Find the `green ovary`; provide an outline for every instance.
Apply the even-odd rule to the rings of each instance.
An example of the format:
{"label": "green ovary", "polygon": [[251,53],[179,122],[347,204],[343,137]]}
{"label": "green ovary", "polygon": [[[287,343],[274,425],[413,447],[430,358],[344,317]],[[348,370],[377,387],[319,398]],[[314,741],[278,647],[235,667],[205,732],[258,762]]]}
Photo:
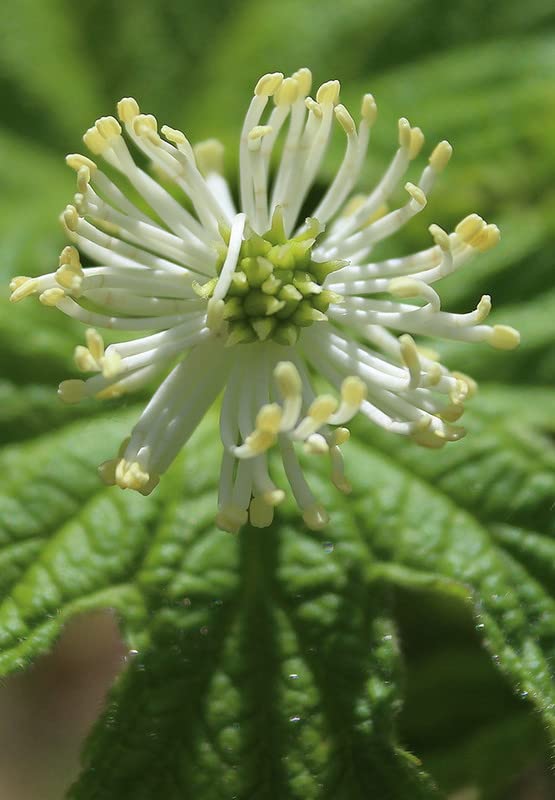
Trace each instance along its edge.
{"label": "green ovary", "polygon": [[[261,236],[250,230],[242,244],[236,268],[227,294],[224,299],[224,318],[227,323],[227,345],[273,340],[282,345],[295,345],[302,328],[327,318],[325,314],[330,304],[341,299],[338,295],[322,288],[327,275],[345,265],[343,261],[316,262],[312,258],[312,250],[322,226],[314,219],[309,219],[306,226],[298,236],[287,240],[285,233],[279,207],[273,215],[271,228]],[[213,279],[202,286],[196,285],[195,289],[202,298],[210,299],[218,279]],[[218,274],[223,266],[228,246],[222,245],[217,267]],[[229,231],[221,230],[225,240],[229,241]]]}

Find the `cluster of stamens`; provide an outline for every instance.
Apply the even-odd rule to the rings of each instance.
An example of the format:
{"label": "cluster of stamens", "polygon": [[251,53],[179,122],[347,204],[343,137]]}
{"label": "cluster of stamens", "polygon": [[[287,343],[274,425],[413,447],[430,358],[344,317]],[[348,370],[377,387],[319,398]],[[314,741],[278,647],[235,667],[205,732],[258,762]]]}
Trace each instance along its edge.
{"label": "cluster of stamens", "polygon": [[[118,102],[118,117],[101,117],[82,137],[89,150],[109,164],[107,173],[90,157],[75,153],[65,159],[77,175],[77,192],[60,219],[71,244],[63,249],[56,271],[36,278],[20,276],[11,280],[12,302],[36,293],[44,305],[54,307],[87,325],[85,344],[75,348],[75,365],[90,377],[62,381],[58,395],[70,404],[90,397],[113,398],[143,386],[161,372],[167,373],[116,457],[100,466],[103,481],[149,494],[222,390],[220,428],[224,451],[220,478],[218,525],[234,532],[249,519],[254,526],[268,526],[284,493],[270,479],[268,450],[279,447],[285,474],[308,526],[321,528],[328,516],[311,492],[296,455],[295,444],[311,454],[329,456],[333,485],[348,493],[340,446],[350,435],[345,425],[359,411],[378,426],[432,449],[462,438],[465,429],[456,424],[477,386],[471,378],[442,366],[433,350],[417,345],[413,336],[438,337],[511,349],[518,345],[519,333],[509,326],[485,324],[492,302],[485,294],[468,314],[444,311],[434,283],[458,270],[469,258],[498,244],[500,230],[471,213],[450,232],[431,224],[432,246],[413,254],[373,261],[373,249],[424,209],[434,183],[451,158],[452,148],[445,140],[435,146],[421,174],[408,183],[404,176],[424,145],[423,132],[403,118],[398,122],[398,150],[370,194],[353,196],[378,110],[371,94],[363,95],[358,123],[339,101],[339,81],[324,82],[311,98],[311,71],[303,69],[286,78],[280,73],[265,74],[256,84],[245,118],[239,144],[239,211],[223,173],[223,146],[211,139],[193,147],[181,131],[161,126],[130,97]],[[308,219],[299,219],[326,152],[335,123],[346,141],[343,161]],[[139,333],[106,346],[97,328]],[[335,394],[316,394],[312,386],[315,372],[334,388]],[[400,184],[407,194],[401,207],[391,208],[392,196]],[[138,150],[152,169],[142,169],[132,153]],[[273,157],[282,140],[280,157]]]}

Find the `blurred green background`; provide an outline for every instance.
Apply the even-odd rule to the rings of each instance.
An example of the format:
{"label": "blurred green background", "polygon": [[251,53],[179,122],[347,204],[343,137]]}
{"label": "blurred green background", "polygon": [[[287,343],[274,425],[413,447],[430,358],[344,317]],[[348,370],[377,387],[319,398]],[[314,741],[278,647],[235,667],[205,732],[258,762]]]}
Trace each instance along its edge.
{"label": "blurred green background", "polygon": [[[433,220],[447,229],[472,210],[501,226],[502,245],[439,289],[449,307],[468,310],[485,290],[492,294],[498,318],[522,329],[523,345],[515,355],[473,353],[458,345],[464,368],[479,378],[508,384],[507,407],[511,408],[510,384],[550,387],[554,378],[555,252],[555,7],[550,0],[459,0],[451,5],[435,0],[299,0],[205,0],[201,3],[176,0],[120,0],[116,4],[94,0],[19,0],[0,20],[0,270],[4,284],[13,275],[51,271],[63,242],[56,215],[72,197],[74,176],[64,165],[64,154],[82,150],[81,135],[97,116],[110,114],[121,95],[135,95],[144,111],[155,114],[161,122],[183,129],[192,141],[216,135],[227,144],[226,166],[232,183],[237,157],[237,134],[256,78],[265,71],[291,72],[303,65],[312,68],[316,83],[338,77],[342,83],[342,101],[356,114],[362,93],[373,92],[380,111],[365,172],[368,187],[396,147],[396,118],[404,116],[424,130],[428,147],[447,137],[456,153],[426,212],[402,234],[401,249],[427,242],[426,226]],[[110,619],[102,617],[75,627],[53,655],[27,676],[7,681],[0,694],[0,797],[10,800],[55,800],[75,772],[79,741],[98,712],[105,687],[124,658]],[[398,598],[409,666],[408,701],[402,724],[408,748],[425,755],[435,776],[458,774],[442,751],[443,723],[421,714],[430,693],[461,691],[460,715],[449,723],[462,731],[458,759],[473,758],[493,719],[480,714],[480,697],[494,693],[500,715],[515,702],[479,648],[474,632],[456,608],[444,614],[425,636],[415,630],[410,598]],[[72,323],[33,304],[16,312],[6,306],[7,289],[1,290],[0,419],[5,440],[27,437],[77,412],[57,406],[33,384],[53,387],[71,371]],[[512,735],[524,737],[536,758],[511,768],[500,797],[537,799],[555,796],[546,771],[545,745],[539,725],[529,714],[518,716]],[[64,344],[56,373],[42,357],[54,341]],[[20,397],[34,391],[35,418],[26,418]],[[325,168],[330,171],[343,143],[338,134]],[[19,381],[17,393],[1,379],[7,368]],[[464,684],[452,665],[468,660]],[[464,759],[458,766],[460,788],[466,785]],[[513,413],[527,415],[520,400]]]}

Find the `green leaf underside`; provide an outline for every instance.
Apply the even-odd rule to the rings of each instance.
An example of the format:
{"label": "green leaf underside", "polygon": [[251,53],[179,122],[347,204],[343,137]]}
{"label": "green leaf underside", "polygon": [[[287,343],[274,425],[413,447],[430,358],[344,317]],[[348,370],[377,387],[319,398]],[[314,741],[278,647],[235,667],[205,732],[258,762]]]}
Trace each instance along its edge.
{"label": "green leaf underside", "polygon": [[[73,373],[71,350],[84,336],[80,327],[34,302],[0,308],[0,470],[0,674],[22,668],[50,648],[70,617],[97,608],[115,609],[126,643],[134,650],[85,749],[82,774],[70,792],[72,800],[151,798],[288,798],[408,800],[441,796],[424,770],[445,790],[479,785],[482,800],[505,800],[511,769],[523,769],[554,736],[555,591],[553,399],[555,352],[552,219],[553,215],[553,10],[545,3],[494,3],[491,10],[480,9],[480,30],[468,25],[477,7],[467,0],[448,13],[436,1],[413,0],[408,26],[405,3],[294,3],[289,0],[272,11],[251,0],[204,3],[201,11],[127,0],[113,8],[87,0],[68,15],[59,0],[43,5],[28,0],[16,7],[2,34],[1,84],[13,109],[0,132],[0,269],[3,277],[52,271],[63,242],[55,217],[71,197],[73,177],[63,166],[63,152],[80,149],[81,131],[100,114],[112,113],[116,95],[135,93],[146,111],[196,137],[219,136],[228,144],[227,168],[235,168],[238,130],[254,78],[262,71],[312,66],[318,81],[338,76],[344,82],[342,99],[355,115],[362,92],[373,91],[380,109],[365,180],[377,177],[395,147],[395,118],[402,114],[426,131],[426,151],[445,135],[455,144],[455,157],[421,218],[400,235],[394,254],[428,246],[426,227],[433,220],[448,229],[473,209],[503,228],[502,244],[439,286],[445,307],[467,312],[485,292],[494,298],[493,320],[520,327],[523,345],[511,355],[457,343],[439,348],[445,362],[486,382],[465,416],[469,437],[431,454],[359,422],[344,455],[355,492],[346,501],[329,488],[324,462],[314,461],[309,480],[333,515],[327,531],[309,534],[288,505],[267,532],[246,529],[236,539],[214,528],[219,451],[213,416],[189,444],[183,458],[149,499],[100,485],[95,466],[113,455],[142,408],[132,400],[64,408],[55,397],[55,384]],[[336,134],[323,172],[330,175],[345,142]],[[445,618],[434,653],[423,632]],[[494,666],[477,652],[478,636]],[[408,630],[403,603],[414,610]],[[209,60],[201,32],[210,31]]]}

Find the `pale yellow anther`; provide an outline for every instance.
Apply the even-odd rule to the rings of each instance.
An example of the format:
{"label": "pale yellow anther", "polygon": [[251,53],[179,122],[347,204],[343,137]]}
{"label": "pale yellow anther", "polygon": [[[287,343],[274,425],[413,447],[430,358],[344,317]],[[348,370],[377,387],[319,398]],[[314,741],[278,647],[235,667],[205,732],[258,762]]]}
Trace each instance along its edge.
{"label": "pale yellow anther", "polygon": [[108,140],[121,135],[121,127],[118,121],[112,116],[107,116],[96,119],[95,126],[100,135]]}
{"label": "pale yellow anther", "polygon": [[319,505],[314,505],[303,510],[303,520],[308,527],[313,530],[319,530],[326,526],[329,521],[329,516],[323,507]]}
{"label": "pale yellow anther", "polygon": [[468,396],[468,385],[465,381],[456,379],[455,386],[451,389],[449,393],[449,397],[452,403],[456,406],[458,406],[464,403]]}
{"label": "pale yellow anther", "polygon": [[257,430],[273,434],[278,434],[283,414],[281,407],[276,403],[275,403],[262,406],[257,415],[255,425]]}
{"label": "pale yellow anther", "polygon": [[421,446],[433,449],[441,449],[446,443],[446,439],[442,437],[438,436],[436,432],[426,431],[422,432],[416,430],[411,436],[413,441]]}
{"label": "pale yellow anther", "polygon": [[105,378],[109,379],[117,376],[121,369],[122,360],[120,355],[116,351],[112,350],[106,353],[102,359],[102,373]]}
{"label": "pale yellow anther", "polygon": [[338,101],[340,92],[340,83],[337,79],[323,83],[318,89],[316,95],[316,101],[320,104],[331,104],[335,105]]}
{"label": "pale yellow anther", "polygon": [[340,104],[333,109],[337,120],[347,135],[348,136],[354,135],[356,131],[356,126],[352,117],[344,105]]}
{"label": "pale yellow anther", "polygon": [[359,407],[366,398],[367,394],[367,385],[357,376],[349,376],[343,380],[341,387],[341,397],[343,402],[351,406]]}
{"label": "pale yellow anther", "polygon": [[277,435],[269,430],[257,430],[246,437],[244,444],[238,448],[235,452],[238,457],[253,457],[262,454],[272,447],[276,443]]}
{"label": "pale yellow anther", "polygon": [[412,199],[422,207],[426,207],[427,200],[426,196],[423,190],[419,187],[415,185],[410,182],[407,182],[404,187]]}
{"label": "pale yellow anther", "polygon": [[81,269],[80,257],[78,251],[73,245],[69,245],[64,247],[60,254],[59,258],[59,262],[60,266],[64,265],[68,265],[72,267],[77,270]]}
{"label": "pale yellow anther", "polygon": [[55,273],[56,280],[63,288],[71,291],[72,292],[78,292],[81,287],[84,275],[83,271],[80,267],[76,268],[69,264],[62,264]]}
{"label": "pale yellow anther", "polygon": [[404,334],[399,337],[401,359],[409,370],[412,378],[415,381],[420,378],[421,370],[421,363],[415,343],[412,337],[408,334]]}
{"label": "pale yellow anther", "polygon": [[268,125],[259,125],[254,127],[249,131],[248,136],[249,142],[254,142],[262,138],[272,132],[272,127]]}
{"label": "pale yellow anther", "polygon": [[60,288],[49,288],[41,293],[39,296],[39,300],[43,305],[53,307],[57,306],[60,301],[66,296],[64,289]]}
{"label": "pale yellow anther", "polygon": [[413,279],[409,277],[397,277],[390,280],[388,284],[388,291],[396,297],[403,298],[409,298],[418,296],[421,294],[422,286],[422,282],[416,279]]}
{"label": "pale yellow anther", "polygon": [[61,382],[58,388],[58,395],[62,401],[68,404],[74,404],[79,402],[86,397],[86,383],[82,380],[72,379]]}
{"label": "pale yellow anther", "polygon": [[282,73],[278,72],[274,73],[269,73],[262,76],[257,83],[254,90],[254,94],[260,96],[271,96],[275,93],[282,83],[284,77]]}
{"label": "pale yellow anther", "polygon": [[134,118],[140,114],[140,109],[136,100],[131,97],[124,97],[117,104],[117,112],[120,120],[125,123],[130,123]]}
{"label": "pale yellow anther", "polygon": [[13,281],[14,285],[17,281],[17,285],[10,296],[10,301],[14,303],[18,302],[28,296],[37,292],[39,288],[39,282],[37,279],[29,278],[24,278],[24,276],[20,276]]}
{"label": "pale yellow anther", "polygon": [[78,225],[79,217],[77,210],[74,206],[68,205],[64,211],[62,215],[64,223],[70,231],[75,231]]}
{"label": "pale yellow anther", "polygon": [[516,349],[520,342],[520,333],[515,329],[509,326],[503,325],[494,325],[491,330],[488,339],[488,343],[497,349],[508,350]]}
{"label": "pale yellow anther", "polygon": [[367,122],[369,126],[373,125],[377,116],[377,106],[373,95],[368,93],[363,96],[361,107],[361,117]]}
{"label": "pale yellow anther", "polygon": [[249,519],[252,526],[259,528],[265,528],[270,526],[273,520],[274,511],[272,505],[266,503],[263,496],[252,497],[249,507]]}
{"label": "pale yellow anther", "polygon": [[477,306],[476,311],[476,319],[477,323],[481,323],[486,319],[490,312],[492,307],[491,298],[489,295],[483,295],[480,300]]}
{"label": "pale yellow anther", "polygon": [[219,141],[215,139],[211,139],[197,143],[194,147],[194,153],[198,167],[203,175],[208,175],[215,172],[219,174],[223,174],[224,168],[224,145]]}
{"label": "pale yellow anther", "polygon": [[450,242],[449,234],[445,231],[439,226],[435,224],[431,224],[428,229],[436,245],[437,245],[444,251],[449,251],[451,247]]}
{"label": "pale yellow anther", "polygon": [[461,404],[457,405],[451,404],[441,410],[437,415],[443,420],[450,423],[456,422],[464,413],[464,406]]}
{"label": "pale yellow anther", "polygon": [[316,118],[321,119],[323,115],[322,108],[314,99],[310,97],[306,97],[304,102],[306,107]]}
{"label": "pale yellow anther", "polygon": [[247,511],[236,506],[229,505],[221,509],[218,513],[215,521],[217,526],[221,529],[234,534],[238,532],[242,526],[247,522],[248,516]]}
{"label": "pale yellow anther", "polygon": [[97,166],[94,161],[83,155],[79,154],[70,154],[66,156],[66,164],[77,172],[83,167],[87,167],[92,175],[97,170]]}
{"label": "pale yellow anther", "polygon": [[398,122],[398,136],[399,146],[404,149],[408,150],[410,148],[411,140],[411,127],[409,121],[405,118],[400,118]]}
{"label": "pale yellow anther", "polygon": [[274,506],[279,505],[285,498],[285,491],[281,490],[274,487],[274,488],[267,491],[262,494],[262,496],[267,504]]}
{"label": "pale yellow anther", "polygon": [[300,376],[295,366],[290,362],[279,362],[274,370],[274,377],[279,390],[281,394],[284,398],[296,397],[302,392],[302,384]]}
{"label": "pale yellow anther", "polygon": [[164,124],[161,128],[161,132],[166,139],[176,145],[181,145],[188,144],[188,140],[183,132],[177,129],[172,128]]}
{"label": "pale yellow anther", "polygon": [[432,421],[432,417],[428,414],[427,414],[420,417],[417,421],[413,423],[413,431],[419,432],[428,431],[431,425]]}
{"label": "pale yellow anther", "polygon": [[474,237],[482,231],[485,226],[484,220],[477,214],[473,213],[464,218],[455,228],[455,232],[462,238],[465,243],[470,244]]}
{"label": "pale yellow anther", "polygon": [[498,244],[500,240],[500,232],[498,227],[493,224],[488,224],[470,241],[471,245],[480,252],[485,252]]}
{"label": "pale yellow anther", "polygon": [[293,77],[286,77],[274,94],[274,102],[276,106],[288,107],[294,103],[298,96],[299,92],[299,86],[297,80]]}
{"label": "pale yellow anther", "polygon": [[306,452],[312,455],[325,455],[329,453],[329,446],[324,436],[318,433],[314,433],[307,438],[304,443],[303,448]]}
{"label": "pale yellow anther", "polygon": [[118,463],[115,470],[115,480],[118,486],[125,489],[131,489],[139,491],[146,487],[150,480],[150,475],[142,468],[138,462],[130,462],[122,458]]}
{"label": "pale yellow anther", "polygon": [[347,442],[350,438],[350,430],[345,427],[339,427],[334,431],[333,438],[334,444],[339,446]]}
{"label": "pale yellow anther", "polygon": [[427,376],[427,384],[430,386],[435,386],[441,379],[442,375],[442,371],[441,367],[439,363],[432,363],[426,366]]}
{"label": "pale yellow anther", "polygon": [[478,390],[478,384],[474,379],[467,375],[463,373],[455,371],[451,373],[454,378],[463,382],[466,383],[468,392],[467,395],[469,399],[475,396]]}
{"label": "pale yellow anther", "polygon": [[97,330],[93,328],[87,328],[85,335],[87,346],[93,358],[99,362],[104,355],[104,343],[103,338]]}
{"label": "pale yellow anther", "polygon": [[14,292],[17,289],[31,279],[27,276],[14,276],[10,281],[9,285],[10,291]]}
{"label": "pale yellow anther", "polygon": [[77,345],[74,351],[74,362],[78,369],[83,372],[95,372],[99,370],[99,365],[96,359],[92,355],[88,348],[81,345]]}
{"label": "pale yellow anther", "polygon": [[157,137],[158,135],[158,126],[156,118],[152,115],[148,114],[141,114],[132,120],[132,128],[136,135],[140,136]]}
{"label": "pale yellow anther", "polygon": [[431,166],[436,172],[440,172],[444,170],[449,162],[452,155],[453,149],[448,141],[445,140],[438,143],[430,155],[429,162]]}
{"label": "pale yellow anther", "polygon": [[115,383],[111,385],[100,391],[95,394],[95,398],[102,400],[107,399],[112,399],[121,397],[126,391],[120,383]]}
{"label": "pale yellow anther", "polygon": [[297,81],[298,87],[298,97],[304,97],[308,95],[311,89],[312,83],[312,75],[311,70],[305,67],[300,69],[294,73],[292,77]]}
{"label": "pale yellow anther", "polygon": [[424,135],[422,131],[419,127],[411,128],[410,134],[409,157],[413,161],[420,153],[424,143]]}
{"label": "pale yellow anther", "polygon": [[108,148],[108,142],[99,132],[96,127],[92,127],[87,130],[83,136],[83,141],[88,149],[95,155],[101,154]]}
{"label": "pale yellow anther", "polygon": [[320,425],[324,424],[337,409],[338,405],[338,402],[336,398],[330,395],[320,395],[312,402],[308,410],[307,416]]}
{"label": "pale yellow anther", "polygon": [[77,175],[77,185],[79,193],[85,194],[91,179],[91,173],[89,167],[84,165],[78,170]]}

